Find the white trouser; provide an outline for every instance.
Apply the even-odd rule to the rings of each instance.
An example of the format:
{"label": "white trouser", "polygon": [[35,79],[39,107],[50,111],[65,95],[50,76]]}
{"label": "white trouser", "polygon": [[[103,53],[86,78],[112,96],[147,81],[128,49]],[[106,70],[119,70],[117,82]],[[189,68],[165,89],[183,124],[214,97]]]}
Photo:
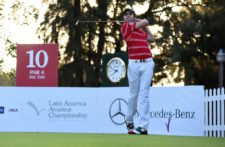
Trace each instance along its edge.
{"label": "white trouser", "polygon": [[149,119],[149,95],[150,87],[153,75],[154,67],[154,62],[152,58],[149,58],[144,61],[137,60],[133,60],[129,59],[128,70],[128,78],[130,90],[130,97],[128,100],[128,112],[126,117],[126,121],[129,122],[133,122],[133,119],[136,112],[138,112],[138,122],[137,126],[142,127],[146,129],[148,129]]}

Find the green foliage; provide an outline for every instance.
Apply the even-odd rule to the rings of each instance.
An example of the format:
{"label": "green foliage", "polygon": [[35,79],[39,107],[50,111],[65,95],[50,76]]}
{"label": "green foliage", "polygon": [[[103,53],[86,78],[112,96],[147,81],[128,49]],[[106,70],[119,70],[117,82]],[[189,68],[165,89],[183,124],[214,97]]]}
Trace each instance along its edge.
{"label": "green foliage", "polygon": [[13,57],[16,57],[16,44],[12,42],[12,41],[7,38],[5,44],[5,45],[7,49],[7,54]]}
{"label": "green foliage", "polygon": [[2,15],[2,13],[1,13],[3,9],[2,6],[3,8],[3,2],[0,2],[0,18]]}
{"label": "green foliage", "polygon": [[[0,86],[15,86],[16,79],[15,81],[16,78],[15,77],[15,71],[7,72],[8,73],[0,71]],[[0,70],[1,68],[1,63],[2,63],[0,60]]]}

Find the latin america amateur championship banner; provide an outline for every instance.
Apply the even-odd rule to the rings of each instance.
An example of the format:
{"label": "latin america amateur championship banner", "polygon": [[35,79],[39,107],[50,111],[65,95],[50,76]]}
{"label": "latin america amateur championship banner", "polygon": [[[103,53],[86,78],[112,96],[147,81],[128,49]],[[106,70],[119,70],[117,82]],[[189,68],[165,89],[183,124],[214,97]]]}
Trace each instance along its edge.
{"label": "latin america amateur championship banner", "polygon": [[[129,87],[99,88],[91,88],[39,87],[0,87],[0,91],[1,95],[0,100],[0,132],[61,132],[84,133],[107,133],[126,134],[127,132],[126,126],[124,122],[124,117],[127,111],[127,102],[129,95]],[[181,87],[151,87],[150,94],[150,108],[149,115],[150,119],[149,130],[149,134],[170,135],[193,136],[203,136],[204,119],[204,105],[203,101],[204,97],[204,91],[203,86],[183,86]],[[137,113],[135,117],[135,122],[137,121],[138,115]]]}

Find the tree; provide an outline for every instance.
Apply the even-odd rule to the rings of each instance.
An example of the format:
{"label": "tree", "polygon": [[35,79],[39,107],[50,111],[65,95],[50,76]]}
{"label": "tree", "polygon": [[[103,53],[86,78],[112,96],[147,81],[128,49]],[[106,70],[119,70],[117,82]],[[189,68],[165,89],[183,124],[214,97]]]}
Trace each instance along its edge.
{"label": "tree", "polygon": [[[38,31],[41,39],[42,37],[46,43],[59,43],[62,37],[68,37],[67,41],[64,45],[60,44],[60,50],[64,50],[64,54],[60,54],[60,58],[64,63],[60,65],[59,74],[59,80],[60,86],[99,86],[101,83],[101,60],[103,53],[113,52],[115,48],[117,52],[121,51],[121,46],[122,42],[120,38],[120,25],[118,24],[99,23],[99,24],[90,23],[80,24],[76,26],[75,24],[77,20],[105,20],[113,18],[118,18],[116,15],[121,12],[121,8],[118,1],[103,1],[97,0],[98,7],[91,7],[87,0],[81,3],[80,0],[68,1],[62,0],[58,0],[57,3],[53,3],[49,5],[49,9],[45,16],[45,21],[41,25]],[[109,6],[115,10],[111,17],[107,14],[109,10]],[[52,30],[48,33],[47,29],[51,29]]]}
{"label": "tree", "polygon": [[[156,34],[156,43],[151,46],[157,48],[161,53],[155,57],[156,67],[155,69],[154,84],[166,79],[172,76],[174,77],[174,81],[178,83],[183,81],[185,85],[196,84],[205,85],[206,88],[216,87],[217,75],[217,65],[215,57],[218,48],[224,47],[224,11],[224,1],[208,0],[197,1],[193,0],[163,0],[159,1],[155,0],[148,0],[148,10],[137,17],[145,18],[152,21],[150,23],[163,29]],[[97,20],[120,19],[122,10],[128,5],[133,6],[136,4],[143,4],[147,0],[131,0],[127,1],[111,0],[102,1],[97,0],[97,6],[91,6],[87,0],[83,1],[77,0],[70,1],[64,0],[58,0],[57,3],[53,3],[49,5],[49,9],[45,16],[45,20],[41,25],[38,31],[40,38],[43,38],[46,43],[60,43],[60,57],[61,63],[59,71],[60,86],[99,86],[101,83],[101,58],[103,54],[108,53],[120,52],[125,43],[121,40],[120,24],[115,23],[111,24],[107,23],[80,23],[77,27],[75,24],[77,20]],[[67,40],[63,44],[62,40]],[[172,74],[177,73],[177,75]]]}
{"label": "tree", "polygon": [[[167,19],[162,22],[163,26],[162,37],[157,41],[161,43],[162,51],[163,51],[161,55],[162,59],[157,63],[165,63],[170,70],[172,74],[176,68],[173,66],[178,66],[178,75],[174,80],[180,82],[178,81],[184,80],[185,85],[190,85],[194,84],[203,85],[207,88],[217,87],[217,65],[215,56],[218,49],[222,47],[224,48],[224,41],[225,31],[223,26],[225,21],[224,20],[225,13],[224,12],[224,1],[208,1],[206,0],[201,3],[196,3],[190,0],[185,2],[179,1],[175,3],[166,4],[162,12],[166,12]],[[157,72],[162,73],[161,77],[166,77],[165,72],[163,72],[164,68],[159,68]],[[180,9],[180,11],[174,11],[174,8]],[[179,77],[184,74],[184,79]]]}

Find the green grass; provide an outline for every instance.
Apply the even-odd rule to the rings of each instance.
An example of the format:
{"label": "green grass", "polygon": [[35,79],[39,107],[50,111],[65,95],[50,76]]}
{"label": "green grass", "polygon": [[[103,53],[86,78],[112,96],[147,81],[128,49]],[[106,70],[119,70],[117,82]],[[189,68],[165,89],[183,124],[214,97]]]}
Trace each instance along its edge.
{"label": "green grass", "polygon": [[136,135],[114,134],[87,134],[53,133],[0,133],[0,147],[225,147],[225,138],[220,138],[198,137],[194,137],[172,136],[164,136],[152,135],[144,136]]}

